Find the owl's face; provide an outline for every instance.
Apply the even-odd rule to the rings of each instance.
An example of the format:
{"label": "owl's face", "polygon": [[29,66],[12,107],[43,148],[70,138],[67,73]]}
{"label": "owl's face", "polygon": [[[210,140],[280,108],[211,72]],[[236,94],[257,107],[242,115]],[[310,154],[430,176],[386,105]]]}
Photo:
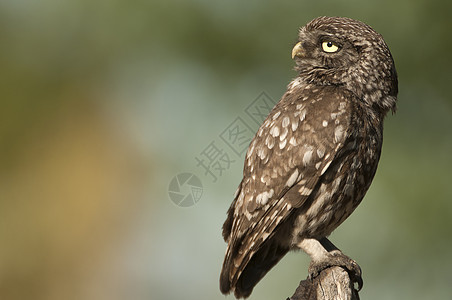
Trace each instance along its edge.
{"label": "owl's face", "polygon": [[390,52],[382,37],[369,26],[361,22],[347,18],[331,17],[318,17],[300,29],[298,41],[292,51],[292,55],[296,63],[295,69],[299,72],[299,76],[302,80],[319,85],[331,85],[344,86],[361,99],[369,106],[384,114],[390,109],[395,110],[395,98],[397,94],[397,77],[392,57]]}
{"label": "owl's face", "polygon": [[[297,65],[296,69],[303,73],[308,73],[313,71],[317,71],[316,76],[319,81],[327,81],[327,78],[323,80],[321,75],[331,75],[340,73],[357,64],[359,57],[359,50],[345,37],[339,34],[332,33],[332,30],[327,31],[315,29],[309,31],[304,26],[299,35],[299,41],[293,49],[292,56],[295,60]],[[328,78],[333,81],[335,78]]]}

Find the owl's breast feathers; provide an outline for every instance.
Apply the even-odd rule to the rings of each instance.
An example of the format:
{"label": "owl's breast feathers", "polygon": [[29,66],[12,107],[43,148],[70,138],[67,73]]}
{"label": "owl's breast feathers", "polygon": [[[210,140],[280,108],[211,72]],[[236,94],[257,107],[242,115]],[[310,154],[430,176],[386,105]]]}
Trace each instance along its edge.
{"label": "owl's breast feathers", "polygon": [[[367,114],[366,110],[354,95],[341,87],[308,85],[295,78],[281,100],[270,113],[251,142],[246,156],[242,181],[232,204],[228,211],[228,216],[223,226],[223,235],[228,244],[220,280],[220,287],[223,293],[227,293],[232,288],[237,296],[245,298],[252,288],[279,259],[300,239],[308,237],[319,237],[329,235],[354,209],[358,205],[368,188],[375,172],[381,150],[381,120]],[[244,273],[253,275],[246,278],[246,282],[240,277]]]}

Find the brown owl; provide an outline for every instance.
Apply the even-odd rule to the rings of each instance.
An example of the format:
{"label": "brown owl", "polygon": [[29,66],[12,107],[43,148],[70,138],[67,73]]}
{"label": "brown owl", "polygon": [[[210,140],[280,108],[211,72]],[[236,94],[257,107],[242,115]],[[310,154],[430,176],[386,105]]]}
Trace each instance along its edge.
{"label": "brown owl", "polygon": [[290,250],[301,249],[312,257],[309,271],[311,278],[324,268],[334,265],[346,267],[361,286],[361,272],[359,266],[339,250],[326,238],[351,214],[361,201],[369,187],[376,171],[381,151],[383,136],[383,120],[388,111],[395,111],[398,88],[397,75],[391,54],[381,35],[362,22],[343,17],[318,17],[299,30],[298,41],[291,52],[299,75],[289,84],[286,92],[270,113],[251,142],[246,155],[242,179],[223,225],[223,237],[228,244],[220,277],[220,291],[225,294],[233,292],[237,298],[248,298],[257,282]]}

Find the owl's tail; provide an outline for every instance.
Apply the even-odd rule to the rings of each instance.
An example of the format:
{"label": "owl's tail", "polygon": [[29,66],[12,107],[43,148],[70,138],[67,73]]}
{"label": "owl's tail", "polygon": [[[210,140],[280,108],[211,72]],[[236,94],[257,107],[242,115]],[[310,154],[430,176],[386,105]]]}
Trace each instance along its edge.
{"label": "owl's tail", "polygon": [[247,298],[251,293],[255,286],[265,275],[290,249],[286,247],[282,247],[272,239],[270,239],[263,243],[257,252],[245,251],[247,252],[243,258],[237,261],[236,257],[239,252],[237,247],[228,247],[220,276],[220,291],[224,294],[228,294],[233,291],[236,298]]}

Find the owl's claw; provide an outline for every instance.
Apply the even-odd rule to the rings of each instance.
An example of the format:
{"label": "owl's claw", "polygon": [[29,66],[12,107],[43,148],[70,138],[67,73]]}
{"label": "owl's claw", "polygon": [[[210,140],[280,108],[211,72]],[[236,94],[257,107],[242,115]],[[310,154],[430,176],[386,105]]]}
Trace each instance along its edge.
{"label": "owl's claw", "polygon": [[363,288],[362,272],[360,267],[355,261],[339,251],[332,251],[324,260],[318,261],[313,261],[311,262],[308,270],[310,279],[317,277],[322,271],[328,268],[336,266],[346,269],[353,283],[358,283],[358,292]]}

